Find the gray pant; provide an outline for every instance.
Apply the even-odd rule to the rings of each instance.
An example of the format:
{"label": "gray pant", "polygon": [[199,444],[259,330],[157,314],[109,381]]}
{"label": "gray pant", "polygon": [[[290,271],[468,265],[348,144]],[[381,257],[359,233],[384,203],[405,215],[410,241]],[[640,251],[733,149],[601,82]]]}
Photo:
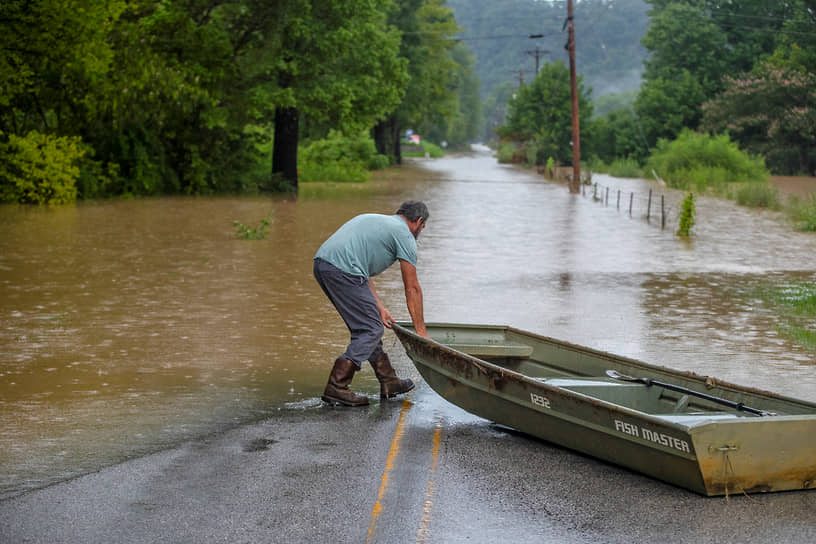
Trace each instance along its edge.
{"label": "gray pant", "polygon": [[346,351],[341,357],[351,360],[359,368],[363,361],[375,359],[383,352],[382,341],[384,330],[376,300],[365,277],[351,275],[342,271],[333,265],[321,259],[315,259],[313,270],[317,281],[344,321],[350,332],[351,339]]}

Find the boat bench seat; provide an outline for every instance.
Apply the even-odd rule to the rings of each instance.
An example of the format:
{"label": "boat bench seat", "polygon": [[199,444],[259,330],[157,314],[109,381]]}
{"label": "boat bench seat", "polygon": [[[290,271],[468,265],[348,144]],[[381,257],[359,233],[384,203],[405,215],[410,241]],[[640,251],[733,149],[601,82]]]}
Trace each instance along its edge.
{"label": "boat bench seat", "polygon": [[520,358],[529,358],[533,352],[533,347],[521,344],[449,344],[448,347],[477,357],[497,357]]}
{"label": "boat bench seat", "polygon": [[718,411],[716,412],[707,412],[676,414],[653,414],[653,416],[672,423],[677,423],[690,426],[713,420],[729,420],[747,417],[733,412]]}

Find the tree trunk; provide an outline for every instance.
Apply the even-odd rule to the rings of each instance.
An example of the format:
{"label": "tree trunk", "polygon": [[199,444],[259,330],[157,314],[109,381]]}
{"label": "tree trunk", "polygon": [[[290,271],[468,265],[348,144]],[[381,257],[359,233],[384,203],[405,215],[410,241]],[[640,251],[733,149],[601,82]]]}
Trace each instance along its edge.
{"label": "tree trunk", "polygon": [[388,139],[389,129],[388,122],[389,120],[379,120],[372,130],[373,137],[377,153],[383,155],[389,155],[389,149],[390,147]]}
{"label": "tree trunk", "polygon": [[393,149],[393,155],[395,159],[396,164],[402,164],[401,149],[400,128],[396,116],[392,116],[391,121],[391,134]]}
{"label": "tree trunk", "polygon": [[299,131],[299,113],[297,108],[283,108],[277,107],[275,114],[274,141],[272,167],[272,174],[281,173],[292,185],[296,194],[298,190],[297,156]]}
{"label": "tree trunk", "polygon": [[800,166],[799,168],[800,172],[805,173],[808,175],[812,175],[811,166],[810,164],[808,146],[806,145],[800,146],[799,158]]}

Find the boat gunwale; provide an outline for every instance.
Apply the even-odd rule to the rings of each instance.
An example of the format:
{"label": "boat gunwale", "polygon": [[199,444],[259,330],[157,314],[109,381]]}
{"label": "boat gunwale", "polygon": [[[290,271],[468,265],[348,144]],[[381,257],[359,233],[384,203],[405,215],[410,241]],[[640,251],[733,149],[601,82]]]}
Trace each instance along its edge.
{"label": "boat gunwale", "polygon": [[[692,429],[701,431],[709,425],[726,425],[752,423],[764,420],[801,420],[816,419],[816,403],[750,387],[731,383],[717,379],[715,386],[738,393],[746,393],[786,402],[813,409],[813,414],[794,414],[759,417],[736,417],[726,420],[706,421],[690,425],[670,421],[654,414],[644,412],[590,395],[559,386],[548,384],[540,378],[534,378],[521,373],[458,350],[430,338],[433,347],[437,347],[478,365],[485,365],[501,375],[509,375],[517,380],[553,391],[590,400],[630,416],[649,420],[654,423],[669,426],[684,432],[691,433]],[[427,323],[426,327],[482,329],[509,332],[522,336],[530,337],[578,352],[602,357],[607,360],[618,360],[628,365],[690,379],[704,386],[709,377],[686,371],[682,371],[650,364],[624,356],[617,355],[526,331],[505,325],[489,325],[442,323]],[[427,343],[429,339],[422,337],[409,328],[410,322],[396,322],[392,324],[401,332],[407,334],[413,339]],[[588,378],[601,378],[601,376],[588,376]]]}

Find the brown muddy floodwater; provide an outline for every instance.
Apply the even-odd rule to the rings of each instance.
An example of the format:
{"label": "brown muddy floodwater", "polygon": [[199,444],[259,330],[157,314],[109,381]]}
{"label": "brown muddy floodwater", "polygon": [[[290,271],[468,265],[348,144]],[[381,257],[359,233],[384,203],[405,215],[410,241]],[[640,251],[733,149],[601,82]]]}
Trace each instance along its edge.
{"label": "brown muddy floodwater", "polygon": [[[505,324],[631,357],[816,401],[815,355],[778,333],[776,315],[750,293],[764,283],[816,282],[816,236],[793,232],[778,214],[740,208],[727,201],[699,199],[697,235],[690,242],[674,236],[679,196],[643,181],[595,176],[594,180],[613,189],[609,203],[569,194],[565,186],[545,181],[532,173],[500,165],[483,149],[471,154],[415,163],[364,187],[304,188],[300,198],[171,198],[83,203],[65,208],[0,207],[0,485],[0,499],[241,423],[268,417],[280,408],[316,408],[332,361],[344,349],[347,332],[311,276],[311,258],[322,241],[347,219],[362,212],[392,213],[404,199],[425,199],[432,215],[420,241],[419,277],[425,291],[426,320]],[[666,194],[669,218],[666,230],[637,209],[631,216],[616,206],[617,189],[641,203],[650,188]],[[396,317],[407,318],[397,267],[379,277],[378,289]],[[272,219],[265,240],[236,240],[233,220],[255,227],[267,215]],[[378,390],[373,373],[363,372],[354,386],[372,395]],[[402,351],[389,332],[386,348]]]}

